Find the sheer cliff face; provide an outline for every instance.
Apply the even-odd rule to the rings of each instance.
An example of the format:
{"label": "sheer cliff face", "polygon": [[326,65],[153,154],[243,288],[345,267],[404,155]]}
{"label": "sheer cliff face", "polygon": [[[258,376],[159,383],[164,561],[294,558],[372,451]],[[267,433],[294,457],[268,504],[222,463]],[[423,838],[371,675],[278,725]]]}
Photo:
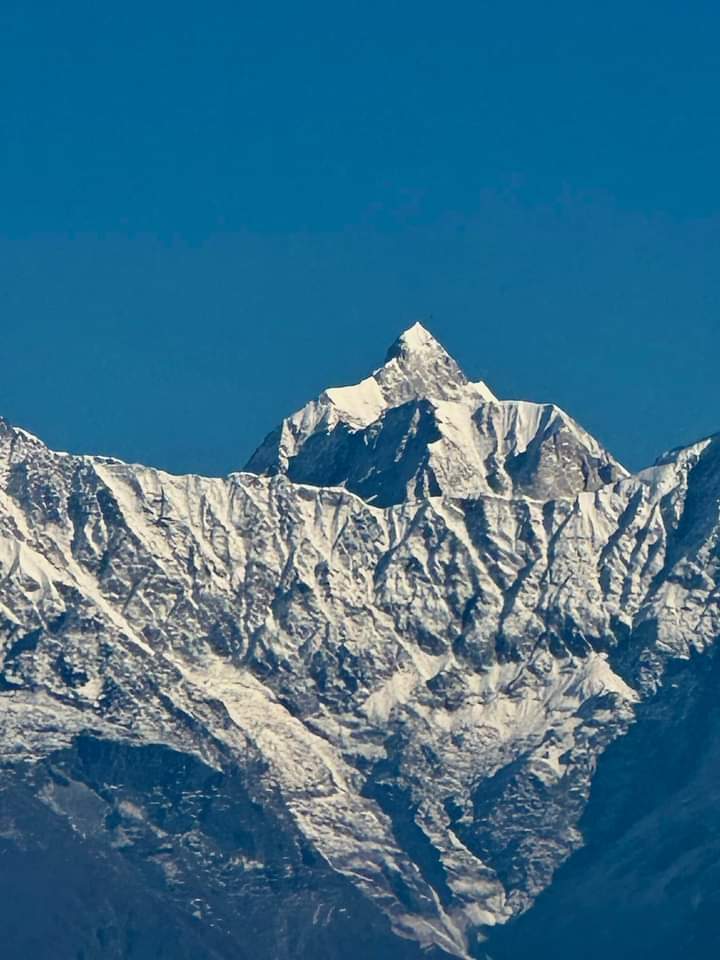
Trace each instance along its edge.
{"label": "sheer cliff face", "polygon": [[[665,696],[667,665],[699,656],[718,636],[720,445],[712,439],[666,456],[648,471],[633,477],[556,406],[498,400],[483,383],[471,383],[429,333],[417,325],[396,341],[384,366],[356,387],[329,389],[270,435],[243,472],[221,479],[178,477],[113,460],[54,453],[25,432],[0,424],[0,714],[3,767],[0,842],[32,894],[34,874],[59,870],[70,902],[83,902],[79,872],[58,865],[54,851],[67,851],[98,873],[86,925],[68,925],[64,905],[52,921],[71,949],[87,957],[336,957],[473,956],[486,953],[485,938],[530,907],[568,856],[584,843],[580,826],[598,762],[610,743],[632,728],[638,709]],[[28,929],[19,924],[9,949],[27,950]],[[158,928],[141,912],[144,902],[157,903]]]}

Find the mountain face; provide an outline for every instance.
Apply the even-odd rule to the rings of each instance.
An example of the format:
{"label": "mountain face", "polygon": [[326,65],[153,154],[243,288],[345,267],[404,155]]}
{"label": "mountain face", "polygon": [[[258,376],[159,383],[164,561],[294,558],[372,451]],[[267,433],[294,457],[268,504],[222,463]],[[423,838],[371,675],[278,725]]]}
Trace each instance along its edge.
{"label": "mountain face", "polygon": [[705,950],[720,943],[713,905],[718,900],[718,842],[714,835],[718,733],[714,643],[720,630],[720,438],[666,454],[650,469],[631,476],[567,415],[554,406],[498,400],[483,383],[472,383],[428,332],[417,325],[398,338],[382,367],[357,386],[329,389],[270,434],[243,471],[223,479],[180,477],[107,458],[58,454],[27,433],[0,421],[0,750],[0,832],[3,950],[7,958],[319,958],[521,957],[644,956],[647,920],[657,914],[652,956],[675,956],[693,928]]}
{"label": "mountain face", "polygon": [[341,486],[377,506],[385,507],[430,497],[474,498],[484,495],[551,499],[596,489],[628,473],[581,428],[556,406],[514,401],[499,401],[485,384],[469,382],[455,362],[421,325],[417,324],[402,335],[390,349],[384,366],[358,385],[327,390],[271,433],[246,466],[247,471],[269,476],[284,474],[294,482],[316,486]]}

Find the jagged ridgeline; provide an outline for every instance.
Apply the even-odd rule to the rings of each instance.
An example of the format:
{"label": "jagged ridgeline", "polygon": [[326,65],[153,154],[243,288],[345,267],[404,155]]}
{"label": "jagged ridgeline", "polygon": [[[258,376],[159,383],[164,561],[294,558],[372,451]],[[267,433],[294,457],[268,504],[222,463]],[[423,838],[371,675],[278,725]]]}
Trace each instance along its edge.
{"label": "jagged ridgeline", "polygon": [[25,432],[0,421],[0,750],[1,929],[4,959],[263,960],[550,956],[677,957],[680,945],[694,942],[705,957],[720,945],[715,821],[717,731],[714,647],[720,624],[720,439],[712,438],[663,456],[654,467],[632,476],[569,416],[553,405],[501,400],[483,383],[471,382],[425,328],[415,324],[390,348],[385,364],[357,386],[328,389],[268,436],[243,471],[222,479],[177,476],[107,458],[56,453]]}

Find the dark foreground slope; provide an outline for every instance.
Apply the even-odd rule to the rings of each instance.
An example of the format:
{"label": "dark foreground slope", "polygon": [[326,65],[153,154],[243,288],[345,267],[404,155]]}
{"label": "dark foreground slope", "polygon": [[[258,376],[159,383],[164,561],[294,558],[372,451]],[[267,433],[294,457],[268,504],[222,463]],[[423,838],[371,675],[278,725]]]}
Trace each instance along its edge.
{"label": "dark foreground slope", "polygon": [[697,960],[718,955],[720,948],[720,658],[717,651],[686,661],[675,661],[659,694],[638,708],[638,721],[626,736],[610,746],[601,760],[585,815],[580,824],[586,845],[560,868],[553,883],[538,899],[531,911],[496,934],[487,950],[494,960],[536,960],[540,957],[568,960],[583,957],[592,960],[651,960]]}
{"label": "dark foreground slope", "polygon": [[388,920],[339,875],[327,867],[281,813],[249,794],[247,771],[217,772],[194,757],[159,745],[133,746],[81,735],[70,748],[55,753],[39,763],[3,769],[0,802],[0,920],[3,960],[275,960],[336,959],[441,960],[445,953],[421,951],[415,944],[392,936]]}

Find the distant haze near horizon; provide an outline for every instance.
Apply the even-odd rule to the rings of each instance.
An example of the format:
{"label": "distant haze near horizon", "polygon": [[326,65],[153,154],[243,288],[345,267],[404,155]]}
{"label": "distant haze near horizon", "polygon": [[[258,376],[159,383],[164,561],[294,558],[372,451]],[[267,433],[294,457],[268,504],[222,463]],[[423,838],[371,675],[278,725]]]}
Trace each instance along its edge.
{"label": "distant haze near horizon", "polygon": [[82,1],[69,9],[32,8],[12,0],[0,12],[2,97],[0,262],[1,416],[36,433],[53,448],[112,455],[178,472],[221,474],[240,468],[269,430],[325,387],[355,382],[376,368],[400,330],[421,319],[472,378],[483,378],[499,397],[557,402],[632,470],[648,464],[664,450],[720,430],[717,367],[720,345],[720,165],[718,7],[703,2],[688,10],[642,3],[581,10],[567,1],[548,8],[457,3],[441,11],[425,3],[277,5],[267,12],[214,2],[198,16],[193,4],[127,4],[115,12]]}

